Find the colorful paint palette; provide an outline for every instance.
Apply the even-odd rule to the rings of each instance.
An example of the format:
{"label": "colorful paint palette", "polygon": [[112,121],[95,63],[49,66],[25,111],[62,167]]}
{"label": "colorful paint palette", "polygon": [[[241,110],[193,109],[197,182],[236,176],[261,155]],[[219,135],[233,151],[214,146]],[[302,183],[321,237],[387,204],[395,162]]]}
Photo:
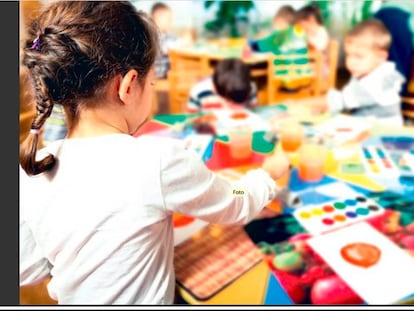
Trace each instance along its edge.
{"label": "colorful paint palette", "polygon": [[371,175],[378,176],[384,176],[384,175],[388,177],[393,176],[397,176],[401,173],[399,169],[386,149],[382,147],[373,145],[370,145],[361,147],[361,159],[365,168],[367,173]]}
{"label": "colorful paint palette", "polygon": [[404,175],[414,175],[414,154],[410,153],[403,153],[397,160],[397,162],[396,162],[401,174]]}
{"label": "colorful paint palette", "polygon": [[357,196],[355,197],[336,200],[318,205],[308,205],[295,210],[293,214],[301,225],[311,234],[320,234],[341,227],[380,215],[384,212],[384,208],[375,201],[362,196]]}

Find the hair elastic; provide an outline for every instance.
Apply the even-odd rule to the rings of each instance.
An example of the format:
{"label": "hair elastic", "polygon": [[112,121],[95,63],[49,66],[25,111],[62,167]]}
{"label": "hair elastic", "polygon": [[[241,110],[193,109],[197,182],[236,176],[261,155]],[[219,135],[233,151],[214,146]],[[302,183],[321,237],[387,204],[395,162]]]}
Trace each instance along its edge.
{"label": "hair elastic", "polygon": [[30,129],[30,134],[39,134],[40,130],[38,129]]}
{"label": "hair elastic", "polygon": [[31,49],[34,49],[39,50],[40,45],[40,41],[39,36],[37,37],[33,40],[33,45],[32,43]]}

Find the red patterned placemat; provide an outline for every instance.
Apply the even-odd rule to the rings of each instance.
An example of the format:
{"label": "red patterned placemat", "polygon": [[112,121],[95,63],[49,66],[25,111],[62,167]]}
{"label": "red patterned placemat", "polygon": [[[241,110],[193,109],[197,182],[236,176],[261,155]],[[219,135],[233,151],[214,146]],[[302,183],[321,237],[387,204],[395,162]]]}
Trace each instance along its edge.
{"label": "red patterned placemat", "polygon": [[207,300],[246,272],[263,259],[261,252],[248,236],[242,226],[229,226],[209,225],[195,235],[175,248],[175,254],[174,261],[177,282],[191,294],[196,300]]}

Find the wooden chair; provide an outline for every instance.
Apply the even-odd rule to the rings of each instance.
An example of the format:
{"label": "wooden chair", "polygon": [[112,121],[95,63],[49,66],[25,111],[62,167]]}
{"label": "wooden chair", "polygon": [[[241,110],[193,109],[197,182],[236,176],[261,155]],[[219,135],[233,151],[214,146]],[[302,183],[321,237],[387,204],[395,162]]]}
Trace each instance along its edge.
{"label": "wooden chair", "polygon": [[402,97],[402,113],[404,120],[405,125],[412,126],[414,126],[414,96],[412,97],[407,97]]}
{"label": "wooden chair", "polygon": [[159,100],[160,93],[169,92],[170,84],[168,78],[164,78],[166,79],[156,79],[154,89],[153,104],[151,113],[153,115],[157,114],[160,110],[160,105],[161,107]]}
{"label": "wooden chair", "polygon": [[193,86],[198,82],[205,78],[210,74],[197,70],[185,70],[181,69],[179,70],[169,70],[168,74],[169,88],[169,107],[170,113],[174,114],[185,113],[186,111],[186,105],[189,99],[190,91]]}
{"label": "wooden chair", "polygon": [[[313,75],[310,77],[308,86],[299,88],[297,92],[285,92],[279,89],[282,84],[281,77],[275,76],[276,70],[285,69],[294,72],[296,68],[309,66],[305,64],[301,65],[295,63],[295,60],[303,58],[303,55],[283,55],[270,57],[268,65],[268,102],[271,103],[282,100],[286,98],[302,98],[308,96],[319,96],[324,94],[331,88],[335,87],[337,78],[337,74],[339,55],[339,43],[336,39],[330,39],[326,53],[311,49],[308,53],[308,58],[313,70]],[[296,87],[294,81],[298,82],[296,86],[305,85],[306,81],[301,80],[299,76],[295,80],[295,76],[291,76],[292,88]],[[290,59],[291,63],[287,65],[276,65],[274,60],[285,61]]]}
{"label": "wooden chair", "polygon": [[195,83],[208,76],[213,73],[213,68],[210,64],[208,57],[206,55],[178,50],[169,50],[170,64],[170,69],[167,74],[167,77],[169,85],[169,97],[170,113],[181,113],[185,112],[185,106],[189,98],[189,94],[191,89]]}
{"label": "wooden chair", "polygon": [[327,51],[324,56],[327,57],[327,68],[328,72],[326,74],[326,78],[321,79],[321,93],[326,93],[330,88],[334,88],[336,86],[339,57],[339,41],[335,39],[331,39],[328,45]]}
{"label": "wooden chair", "polygon": [[[268,61],[267,72],[268,76],[267,85],[268,96],[267,100],[269,104],[276,103],[276,102],[288,97],[301,98],[305,96],[318,96],[321,92],[321,80],[317,77],[321,77],[322,73],[322,54],[317,52],[309,52],[308,55],[309,63],[304,64],[298,61],[307,56],[302,54],[282,55],[274,55],[269,57]],[[282,84],[282,80],[288,77],[289,79],[289,86],[298,90],[291,93],[281,90]],[[306,70],[311,69],[313,74],[304,76],[297,73],[297,70]],[[289,72],[289,76],[281,76],[274,73],[281,70]]]}
{"label": "wooden chair", "polygon": [[179,70],[194,70],[202,72],[210,72],[211,68],[208,57],[202,53],[197,53],[190,51],[174,49],[170,49],[168,53],[169,58],[170,62],[170,70],[176,71]]}

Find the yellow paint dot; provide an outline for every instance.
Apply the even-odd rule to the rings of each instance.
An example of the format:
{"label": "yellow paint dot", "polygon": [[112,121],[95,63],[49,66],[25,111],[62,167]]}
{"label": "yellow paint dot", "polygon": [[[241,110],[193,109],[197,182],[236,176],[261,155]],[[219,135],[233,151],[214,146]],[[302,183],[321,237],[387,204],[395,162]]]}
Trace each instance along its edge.
{"label": "yellow paint dot", "polygon": [[312,212],[313,215],[315,215],[319,216],[323,214],[323,211],[320,209],[313,209]]}
{"label": "yellow paint dot", "polygon": [[312,215],[307,212],[302,212],[298,215],[302,218],[306,218],[305,219],[312,217],[310,216]]}

